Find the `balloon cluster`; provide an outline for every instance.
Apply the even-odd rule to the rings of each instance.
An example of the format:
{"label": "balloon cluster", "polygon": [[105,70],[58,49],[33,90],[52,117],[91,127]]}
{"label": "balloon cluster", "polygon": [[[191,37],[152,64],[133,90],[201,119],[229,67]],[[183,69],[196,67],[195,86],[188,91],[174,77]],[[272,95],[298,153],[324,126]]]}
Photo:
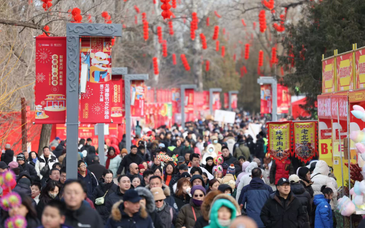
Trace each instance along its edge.
{"label": "balloon cluster", "polygon": [[280,25],[279,25],[276,23],[273,24],[273,26],[277,32],[284,32],[285,30],[284,22],[285,20],[285,15],[280,15],[280,19],[281,19]]}
{"label": "balloon cluster", "polygon": [[266,22],[266,15],[265,10],[261,10],[259,14],[259,18],[260,30],[261,33],[264,33],[267,27]]}
{"label": "balloon cluster", "polygon": [[246,60],[249,59],[250,46],[247,42],[247,44],[245,44],[245,58]]}
{"label": "balloon cluster", "polygon": [[277,55],[277,51],[276,47],[273,47],[272,50],[271,62],[272,64],[276,64],[278,62]]}
{"label": "balloon cluster", "polygon": [[183,64],[186,71],[190,71],[190,67],[185,55],[186,54],[181,54],[181,59]]}
{"label": "balloon cluster", "polygon": [[202,33],[201,32],[200,36],[202,44],[202,49],[205,49],[203,50],[207,49],[207,43],[205,35]]}
{"label": "balloon cluster", "polygon": [[149,38],[149,24],[147,20],[144,20],[143,23],[143,36],[145,41],[147,41]]}
{"label": "balloon cluster", "polygon": [[169,25],[169,33],[171,36],[174,35],[173,22],[171,19],[168,23]]}
{"label": "balloon cluster", "polygon": [[51,6],[52,8],[53,3],[52,5],[52,0],[42,0],[43,4],[42,7],[46,12]]}
{"label": "balloon cluster", "polygon": [[27,226],[27,222],[25,218],[21,216],[13,216],[15,217],[11,217],[6,220],[5,221],[4,226],[5,224],[5,228],[26,228]]}
{"label": "balloon cluster", "polygon": [[0,205],[3,210],[8,211],[12,208],[15,207],[19,207],[21,204],[21,199],[18,193],[14,192],[10,192],[12,193],[9,193],[0,199]]}
{"label": "balloon cluster", "polygon": [[156,156],[159,161],[167,163],[167,162],[172,161],[173,161],[171,157],[165,154],[161,153]]}
{"label": "balloon cluster", "polygon": [[163,10],[161,14],[164,19],[168,19],[172,16],[172,12],[170,11],[171,7],[170,3],[169,5],[170,0],[160,0],[163,4],[161,5],[161,9]]}
{"label": "balloon cluster", "polygon": [[197,14],[198,13],[194,12],[192,14],[192,19],[190,28],[191,32],[190,30],[191,34],[191,39],[194,40],[195,38],[195,32],[198,28],[198,19]]}
{"label": "balloon cluster", "polygon": [[221,18],[221,14],[220,16],[217,11],[214,11],[214,15],[215,13],[216,17]]}
{"label": "balloon cluster", "polygon": [[140,9],[135,5],[134,4],[134,8],[137,14],[141,13],[140,12]]}
{"label": "balloon cluster", "polygon": [[164,40],[163,39],[162,46],[163,57],[167,57],[168,54],[167,49],[167,42],[168,41]]}
{"label": "balloon cluster", "polygon": [[216,42],[216,51],[218,52],[220,49],[220,43],[218,39]]}
{"label": "balloon cluster", "polygon": [[262,3],[264,6],[271,10],[273,10],[274,6],[274,0],[268,0],[270,1],[263,0]]}
{"label": "balloon cluster", "polygon": [[219,35],[219,26],[215,26],[213,36],[213,38],[211,39],[216,40],[217,40]]}
{"label": "balloon cluster", "polygon": [[206,71],[209,71],[210,67],[210,61],[208,60],[206,60]]}
{"label": "balloon cluster", "polygon": [[264,54],[262,50],[260,50],[259,53],[259,57],[258,66],[261,67],[263,66],[263,56]]}
{"label": "balloon cluster", "polygon": [[157,57],[155,57],[154,56],[153,61],[154,74],[157,75],[159,74],[159,70],[158,61]]}
{"label": "balloon cluster", "polygon": [[163,40],[162,31],[162,29],[159,25],[157,28],[157,34],[159,43],[161,44]]}
{"label": "balloon cluster", "polygon": [[81,10],[78,8],[73,8],[72,11],[71,10],[73,20],[72,23],[81,23],[83,17],[81,15]]}
{"label": "balloon cluster", "polygon": [[176,53],[172,54],[172,59],[173,65],[176,65],[177,64],[176,59],[176,54],[174,54]]}

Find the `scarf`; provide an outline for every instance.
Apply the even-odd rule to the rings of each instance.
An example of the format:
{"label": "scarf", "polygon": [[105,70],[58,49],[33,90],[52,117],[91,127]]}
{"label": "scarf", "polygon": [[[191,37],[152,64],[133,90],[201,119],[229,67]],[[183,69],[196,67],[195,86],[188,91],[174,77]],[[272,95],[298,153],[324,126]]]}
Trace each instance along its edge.
{"label": "scarf", "polygon": [[35,165],[38,159],[37,157],[31,160],[34,162]]}
{"label": "scarf", "polygon": [[111,157],[111,155],[107,155],[108,158],[107,159],[105,167],[107,169],[109,169],[110,161],[112,159],[116,157],[118,155],[116,154],[112,155]]}
{"label": "scarf", "polygon": [[163,205],[161,208],[157,208],[156,206],[156,211],[158,212],[163,210],[166,206],[166,202],[164,200]]}

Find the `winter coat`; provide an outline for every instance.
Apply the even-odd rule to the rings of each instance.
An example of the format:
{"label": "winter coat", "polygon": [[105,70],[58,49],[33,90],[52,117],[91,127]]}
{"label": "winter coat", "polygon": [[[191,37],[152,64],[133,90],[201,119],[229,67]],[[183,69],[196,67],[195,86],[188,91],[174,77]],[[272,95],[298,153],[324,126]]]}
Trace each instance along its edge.
{"label": "winter coat", "polygon": [[264,146],[265,142],[264,142],[263,138],[259,138],[256,142],[255,149],[255,157],[263,159],[265,155],[264,150]]}
{"label": "winter coat", "polygon": [[314,192],[314,196],[319,194],[323,194],[321,192],[321,188],[324,184],[325,185],[333,190],[334,194],[334,199],[337,195],[337,186],[336,181],[332,178],[328,176],[329,172],[329,170],[328,166],[326,162],[322,160],[321,160],[316,163],[316,165],[311,176],[311,181],[313,182],[312,187]]}
{"label": "winter coat", "polygon": [[236,161],[238,160],[230,154],[229,155],[228,157],[223,157],[223,161],[222,166],[224,170],[228,169],[228,167]]}
{"label": "winter coat", "polygon": [[56,149],[53,151],[52,151],[53,153],[56,157],[57,158],[61,156],[63,151],[65,148],[64,141],[62,142],[61,143],[57,145]]}
{"label": "winter coat", "polygon": [[221,149],[222,147],[220,143],[215,143],[212,141],[217,140],[219,139],[215,136],[212,136],[211,139],[213,147],[214,145],[215,151],[216,153],[221,152]]}
{"label": "winter coat", "polygon": [[[300,202],[303,207],[303,209],[307,212],[309,221],[310,221],[309,217],[311,216],[312,212],[312,208],[311,203],[312,203],[311,199],[310,194],[306,191],[301,183],[292,183],[290,184],[291,188],[291,191],[294,195]],[[308,224],[307,223],[305,227],[309,227],[309,222]]]}
{"label": "winter coat", "polygon": [[123,137],[123,138],[119,144],[118,146],[120,151],[122,151],[122,149],[126,148],[126,137]]}
{"label": "winter coat", "polygon": [[184,205],[189,204],[191,196],[190,198],[190,196],[186,194],[185,197],[186,195],[185,200],[183,196],[178,196],[175,194],[173,195],[176,205],[177,203],[178,210],[180,210]]}
{"label": "winter coat", "polygon": [[78,179],[82,181],[83,181],[86,186],[87,190],[87,196],[90,200],[93,196],[93,193],[94,189],[98,186],[98,182],[97,182],[96,178],[93,173],[87,170],[86,172],[86,176],[84,178],[79,172],[78,175]]}
{"label": "winter coat", "polygon": [[329,200],[325,198],[323,194],[318,194],[314,196],[314,200],[313,200],[315,207],[316,205],[315,217],[314,228],[333,228],[333,220],[331,207],[329,203]]}
{"label": "winter coat", "polygon": [[136,213],[131,217],[127,214],[124,212],[124,208],[123,201],[117,201],[113,207],[111,215],[106,224],[105,228],[117,228],[121,227],[126,228],[153,228],[153,225],[151,217],[148,214],[144,207],[142,205],[140,211]]}
{"label": "winter coat", "polygon": [[163,224],[159,216],[157,215],[154,198],[151,192],[147,189],[143,187],[138,187],[134,190],[138,192],[138,195],[144,197],[146,200],[146,210],[150,216],[154,225],[154,228],[163,228]]}
{"label": "winter coat", "polygon": [[117,171],[117,174],[121,174],[124,171],[126,173],[128,169],[130,164],[132,163],[136,163],[137,165],[142,164],[143,160],[142,159],[138,154],[134,154],[130,153],[123,158]]}
{"label": "winter coat", "polygon": [[177,212],[165,202],[162,208],[156,208],[156,212],[159,218],[161,219],[163,228],[172,228],[176,227],[174,225],[176,221],[177,216]]}
{"label": "winter coat", "polygon": [[[178,210],[178,207],[175,201],[173,196],[171,196],[171,192],[169,187],[164,184],[163,184],[162,188],[164,192],[166,199],[164,201],[168,204],[173,208],[176,210]],[[150,190],[150,186],[148,185],[145,187]]]}
{"label": "winter coat", "polygon": [[107,170],[104,166],[99,164],[100,163],[98,163],[94,164],[88,165],[87,169],[94,174],[97,180],[100,180],[102,177],[103,173],[107,171]]}
{"label": "winter coat", "polygon": [[[89,198],[92,200],[94,204],[96,209],[100,215],[104,223],[105,224],[110,214],[106,207],[105,202],[107,197],[112,194],[116,192],[118,190],[118,186],[112,182],[112,183],[109,184],[101,183],[95,188],[92,194],[92,198]],[[95,200],[96,198],[103,197],[105,194],[104,200],[104,204],[102,205],[97,205],[95,204]]]}
{"label": "winter coat", "polygon": [[[39,157],[39,161],[38,165],[36,164],[35,168],[39,174],[40,179],[44,178],[43,177],[41,174],[41,171],[46,164],[46,160],[43,154],[40,156]],[[58,162],[58,159],[52,154],[54,153],[50,153],[48,160],[49,171],[50,169],[51,171],[53,164]]]}
{"label": "winter coat", "polygon": [[[199,207],[194,204],[191,199],[189,204],[184,205],[179,211],[178,213],[178,217],[176,221],[175,227],[177,228],[181,228],[185,226],[187,228],[193,228],[195,224],[197,218],[201,216],[202,214],[200,209],[200,205]],[[194,214],[195,212],[195,216]]]}
{"label": "winter coat", "polygon": [[256,162],[252,162],[246,167],[245,172],[246,174],[241,177],[239,184],[236,189],[237,189],[236,195],[236,199],[238,202],[239,198],[239,197],[243,188],[244,187],[248,185],[251,181],[252,180],[251,176],[252,170],[258,166]]}
{"label": "winter coat", "polygon": [[228,208],[231,212],[231,219],[229,220],[233,221],[236,217],[236,210],[237,210],[234,204],[227,200],[221,199],[217,199],[219,200],[215,200],[212,204],[212,207],[210,213],[210,222],[209,226],[204,227],[207,228],[225,228],[225,226],[220,225],[218,219],[218,210],[223,206]]}
{"label": "winter coat", "polygon": [[20,174],[21,173],[25,172],[28,173],[32,181],[39,181],[39,178],[35,169],[32,165],[25,163],[23,165],[19,165]]}
{"label": "winter coat", "polygon": [[76,228],[78,227],[82,227],[97,228],[104,227],[103,222],[100,216],[97,211],[89,207],[84,204],[82,204],[80,208],[74,211],[69,209],[66,210],[66,214],[65,215],[66,219],[64,224],[68,226]]}
{"label": "winter coat", "polygon": [[194,226],[194,228],[203,228],[209,225],[209,221],[205,220],[203,216],[199,216],[201,217],[197,218],[197,220]]}
{"label": "winter coat", "polygon": [[263,180],[259,178],[253,178],[250,183],[250,184],[246,186],[242,189],[241,194],[239,197],[238,203],[241,205],[245,206],[246,205],[245,211],[246,211],[247,216],[251,217],[257,224],[259,228],[263,228],[265,227],[262,221],[261,220],[260,215],[262,208],[270,197],[271,194],[273,194],[272,188],[269,185],[265,184]]}
{"label": "winter coat", "polygon": [[310,194],[311,198],[313,198],[314,194],[314,192],[312,186],[313,182],[311,181],[309,181],[301,179],[300,182],[308,193]]}
{"label": "winter coat", "polygon": [[[113,178],[117,178],[117,172],[119,167],[122,160],[122,158],[121,157],[117,155],[117,156],[111,159],[110,158],[109,169],[110,170],[113,172]],[[105,157],[105,162],[107,159],[107,157]]]}
{"label": "winter coat", "polygon": [[279,179],[284,178],[289,178],[289,175],[294,174],[294,170],[289,159],[284,160],[286,161],[273,161],[270,171],[270,183],[276,185]]}
{"label": "winter coat", "polygon": [[2,153],[1,157],[1,161],[3,161],[8,165],[12,160],[13,162],[14,152],[14,151],[10,149],[6,149],[4,153]]}
{"label": "winter coat", "polygon": [[266,202],[261,212],[260,217],[265,226],[271,228],[302,228],[308,221],[307,214],[304,210],[299,200],[291,193],[288,196],[286,200],[279,196],[279,192],[275,192],[277,193],[271,195],[269,199]]}
{"label": "winter coat", "polygon": [[245,171],[247,167],[250,163],[251,162],[245,161],[242,165],[242,170],[237,177],[236,182],[236,186],[238,186],[240,182],[241,177],[245,175],[246,173],[246,171]]}
{"label": "winter coat", "polygon": [[113,204],[123,199],[124,193],[121,192],[119,186],[116,191],[113,193],[108,195],[105,199],[105,206],[107,210],[109,215],[110,215],[112,208]]}

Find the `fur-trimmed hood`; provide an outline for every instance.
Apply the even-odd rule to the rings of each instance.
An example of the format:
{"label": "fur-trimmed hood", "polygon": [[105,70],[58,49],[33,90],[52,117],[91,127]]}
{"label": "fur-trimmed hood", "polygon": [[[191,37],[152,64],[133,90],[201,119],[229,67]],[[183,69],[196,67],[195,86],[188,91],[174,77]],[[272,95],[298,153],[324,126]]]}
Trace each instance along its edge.
{"label": "fur-trimmed hood", "polygon": [[201,210],[203,218],[207,221],[209,221],[209,214],[212,203],[214,201],[215,197],[221,194],[222,194],[219,190],[215,190],[208,193],[205,197],[201,206]]}
{"label": "fur-trimmed hood", "polygon": [[[163,190],[166,197],[167,197],[171,196],[171,192],[169,187],[167,185],[163,184],[162,187]],[[150,190],[150,186],[148,185],[146,185],[146,187],[149,191]]]}
{"label": "fur-trimmed hood", "polygon": [[[233,197],[226,194],[222,194],[224,193],[220,194],[214,198],[213,203],[212,201],[211,205],[215,205],[213,204],[219,199],[224,199],[229,200],[234,206],[235,204],[236,210],[236,214],[237,216],[241,215],[241,209],[237,202]],[[210,215],[210,212],[209,213]]]}
{"label": "fur-trimmed hood", "polygon": [[[113,205],[111,213],[111,218],[116,221],[121,221],[123,216],[121,215],[124,214],[125,214],[124,209],[123,200],[120,200]],[[142,204],[139,213],[141,217],[141,218],[146,219],[148,216],[148,214],[144,206]]]}
{"label": "fur-trimmed hood", "polygon": [[148,213],[150,213],[154,212],[156,207],[155,208],[155,203],[154,198],[150,190],[147,189],[143,187],[138,187],[134,190],[137,191],[139,196],[144,196],[142,197],[146,198],[146,209]]}

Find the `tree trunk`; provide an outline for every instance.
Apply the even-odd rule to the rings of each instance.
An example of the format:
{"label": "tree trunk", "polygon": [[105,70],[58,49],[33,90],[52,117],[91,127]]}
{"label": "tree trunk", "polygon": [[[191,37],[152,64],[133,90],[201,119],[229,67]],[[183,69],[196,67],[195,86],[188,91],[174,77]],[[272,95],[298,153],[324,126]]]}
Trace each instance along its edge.
{"label": "tree trunk", "polygon": [[193,62],[192,71],[194,80],[197,87],[199,91],[203,91],[203,84],[202,65],[202,58],[201,60],[202,52],[202,48],[200,44],[200,37],[199,39],[200,33],[200,29],[199,29],[195,32],[197,33],[194,41],[192,53],[193,53]]}
{"label": "tree trunk", "polygon": [[52,124],[43,124],[42,126],[40,139],[39,144],[38,153],[39,157],[43,152],[43,147],[48,146],[49,146],[51,133],[52,129]]}

